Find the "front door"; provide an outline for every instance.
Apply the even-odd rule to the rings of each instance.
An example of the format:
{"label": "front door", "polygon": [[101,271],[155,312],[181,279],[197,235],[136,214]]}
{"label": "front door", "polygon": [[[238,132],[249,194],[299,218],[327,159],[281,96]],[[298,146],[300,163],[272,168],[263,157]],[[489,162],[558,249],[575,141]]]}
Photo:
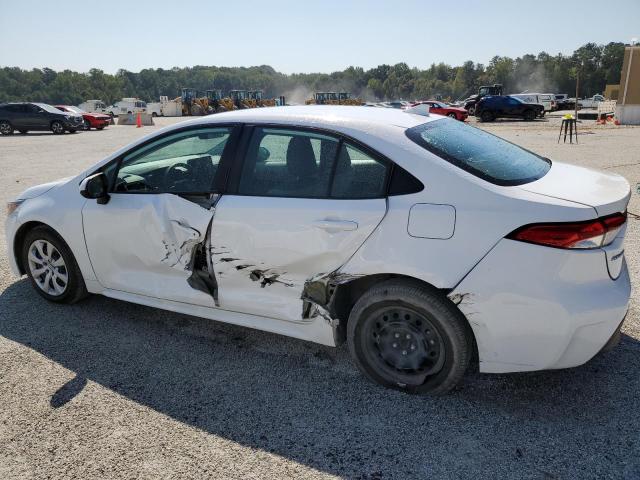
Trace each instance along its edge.
{"label": "front door", "polygon": [[232,133],[232,127],[201,127],[171,132],[149,143],[136,148],[104,169],[112,184],[110,199],[105,205],[89,199],[82,210],[84,232],[89,256],[97,279],[102,286],[109,289],[163,299],[215,307],[214,289],[198,278],[198,252],[207,253],[210,227],[214,212],[213,186],[221,159]]}
{"label": "front door", "polygon": [[232,194],[224,195],[217,204],[211,234],[211,246],[219,288],[220,308],[299,322],[303,315],[303,299],[308,280],[331,274],[341,267],[355,253],[384,217],[386,210],[386,184],[390,164],[362,148],[330,135],[295,129],[254,127],[241,166],[234,177],[236,184],[231,186]]}

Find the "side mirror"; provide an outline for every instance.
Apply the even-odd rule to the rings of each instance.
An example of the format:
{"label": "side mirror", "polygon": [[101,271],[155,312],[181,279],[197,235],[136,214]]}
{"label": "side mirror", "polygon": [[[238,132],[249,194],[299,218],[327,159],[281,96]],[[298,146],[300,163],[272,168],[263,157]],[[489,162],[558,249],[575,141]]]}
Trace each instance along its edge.
{"label": "side mirror", "polygon": [[80,183],[80,194],[84,197],[90,199],[97,199],[97,203],[102,204],[107,204],[110,198],[108,191],[108,182],[104,173],[100,172],[87,177]]}

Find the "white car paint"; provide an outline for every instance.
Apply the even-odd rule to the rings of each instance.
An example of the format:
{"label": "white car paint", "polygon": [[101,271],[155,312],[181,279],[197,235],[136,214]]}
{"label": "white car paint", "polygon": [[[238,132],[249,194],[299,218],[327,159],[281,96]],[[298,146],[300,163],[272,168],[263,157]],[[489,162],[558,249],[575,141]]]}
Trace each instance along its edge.
{"label": "white car paint", "polygon": [[[589,250],[563,250],[504,238],[522,225],[543,222],[571,222],[591,220],[626,209],[631,190],[624,178],[554,162],[549,172],[539,180],[518,186],[497,186],[457,167],[414,143],[405,134],[406,129],[431,121],[450,121],[435,115],[413,115],[398,110],[337,106],[310,106],[244,110],[193,119],[158,131],[124,148],[74,178],[22,195],[27,198],[5,223],[12,271],[21,275],[13,243],[19,228],[33,221],[49,225],[65,239],[74,254],[89,291],[124,300],[274,332],[333,346],[336,321],[318,304],[314,315],[302,315],[306,284],[330,274],[351,278],[384,273],[410,277],[447,291],[469,321],[478,345],[481,371],[498,372],[561,368],[584,363],[599,351],[625,316],[631,287],[623,253],[624,228],[608,247]],[[423,181],[425,188],[417,193],[367,200],[342,200],[267,198],[222,194],[209,209],[171,194],[141,195],[114,193],[106,206],[81,197],[77,187],[90,173],[147,140],[187,126],[212,126],[231,123],[271,124],[326,129],[350,137],[379,152]],[[188,285],[189,272],[185,259],[194,245],[204,240],[210,223],[210,249],[218,285],[217,299]]]}

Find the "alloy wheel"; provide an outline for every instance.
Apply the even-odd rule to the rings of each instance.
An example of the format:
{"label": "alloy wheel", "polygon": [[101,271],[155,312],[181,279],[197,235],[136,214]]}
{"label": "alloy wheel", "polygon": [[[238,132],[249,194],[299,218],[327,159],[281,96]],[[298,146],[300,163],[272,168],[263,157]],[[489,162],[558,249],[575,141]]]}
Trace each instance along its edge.
{"label": "alloy wheel", "polygon": [[52,296],[59,296],[64,293],[68,285],[69,277],[67,267],[63,257],[53,244],[45,240],[36,240],[29,246],[28,258],[29,269],[32,277],[38,287],[44,292]]}

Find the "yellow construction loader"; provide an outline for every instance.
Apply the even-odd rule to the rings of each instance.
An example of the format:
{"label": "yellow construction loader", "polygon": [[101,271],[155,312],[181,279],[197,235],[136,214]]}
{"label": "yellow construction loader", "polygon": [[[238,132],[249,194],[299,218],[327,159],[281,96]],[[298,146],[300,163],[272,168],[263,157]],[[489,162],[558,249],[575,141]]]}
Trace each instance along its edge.
{"label": "yellow construction loader", "polygon": [[314,105],[312,104],[321,105],[364,105],[363,101],[359,98],[353,98],[350,92],[314,92],[314,98],[308,99],[305,103],[308,105]]}

